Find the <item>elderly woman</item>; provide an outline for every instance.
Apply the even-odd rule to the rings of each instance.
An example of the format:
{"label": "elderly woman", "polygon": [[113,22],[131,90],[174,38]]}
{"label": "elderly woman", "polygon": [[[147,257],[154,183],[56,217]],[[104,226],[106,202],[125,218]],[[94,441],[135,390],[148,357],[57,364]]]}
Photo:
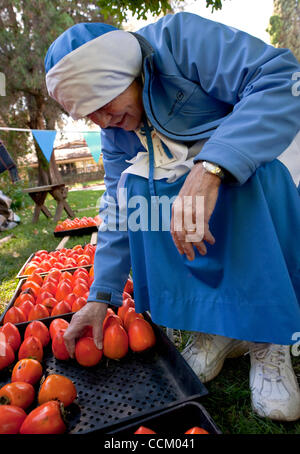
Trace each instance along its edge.
{"label": "elderly woman", "polygon": [[102,23],[84,23],[73,26],[56,39],[49,49],[45,61],[47,90],[74,119],[89,118],[101,127],[106,191],[100,214],[105,219],[100,228],[95,259],[95,279],[90,291],[87,305],[74,315],[65,337],[67,347],[73,356],[75,341],[86,325],[93,325],[95,343],[101,348],[103,321],[108,305],[121,306],[124,285],[132,267],[136,312],[150,311],[153,321],[163,326],[192,331],[183,356],[204,383],[211,380],[219,373],[226,357],[236,357],[249,350],[251,362],[250,381],[252,407],[260,416],[280,420],[297,420],[300,416],[300,390],[291,364],[290,347],[300,337],[300,218],[299,193],[286,167],[276,159],[290,144],[299,130],[300,102],[292,93],[292,75],[300,69],[297,61],[288,49],[277,49],[243,32],[188,13],[167,16],[135,33],[126,32]]}

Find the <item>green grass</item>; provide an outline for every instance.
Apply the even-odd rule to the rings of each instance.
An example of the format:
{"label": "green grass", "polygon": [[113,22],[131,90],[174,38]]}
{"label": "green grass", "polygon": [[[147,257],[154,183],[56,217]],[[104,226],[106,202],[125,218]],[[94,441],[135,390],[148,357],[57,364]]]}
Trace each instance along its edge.
{"label": "green grass", "polygon": [[[249,383],[250,359],[248,354],[241,357],[233,359],[226,359],[223,367],[218,376],[213,380],[204,384],[208,391],[208,395],[202,398],[201,403],[212,417],[220,429],[225,434],[300,434],[300,421],[285,423],[272,421],[264,418],[261,418],[252,411],[251,407]],[[188,337],[188,333],[174,330],[174,342],[180,352],[182,350]],[[300,379],[300,358],[292,356],[292,362],[296,376]]]}
{"label": "green grass", "polygon": [[[250,364],[248,355],[235,359],[227,359],[221,372],[213,381],[205,384],[209,392],[208,396],[203,397],[201,402],[224,434],[300,434],[300,422],[280,423],[257,417],[251,410],[249,385],[248,381]],[[22,223],[13,230],[6,232],[0,232],[0,239],[11,234],[15,235],[9,242],[0,245],[0,314],[11,298],[17,285],[16,275],[28,257],[38,249],[45,249],[49,251],[55,249],[60,240],[52,235],[55,227],[53,220],[49,220],[41,213],[38,224],[32,224],[33,205],[19,213]],[[94,216],[98,213],[97,202],[103,191],[84,190],[86,191],[73,191],[68,194],[68,202],[78,217],[87,216]],[[83,244],[90,241],[90,235],[82,237],[71,237],[66,246],[71,247],[77,244]],[[180,351],[187,338],[187,332],[176,332],[175,344]],[[292,357],[295,373],[300,377],[300,358]],[[54,215],[56,205],[50,195],[45,203]],[[67,218],[64,212],[63,219]]]}

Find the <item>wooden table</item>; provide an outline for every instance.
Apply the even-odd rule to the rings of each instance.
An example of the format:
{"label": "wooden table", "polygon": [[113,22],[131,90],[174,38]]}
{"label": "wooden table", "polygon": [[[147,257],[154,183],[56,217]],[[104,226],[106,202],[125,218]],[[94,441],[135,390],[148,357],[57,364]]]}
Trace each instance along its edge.
{"label": "wooden table", "polygon": [[28,193],[35,203],[35,208],[32,221],[34,224],[38,221],[41,210],[47,218],[52,218],[52,214],[44,204],[48,193],[53,197],[57,204],[56,211],[54,217],[54,222],[58,222],[61,217],[63,210],[65,210],[69,217],[74,218],[75,214],[74,213],[67,202],[67,198],[68,188],[63,184],[56,184],[54,185],[42,186],[31,188],[24,189],[24,193]]}

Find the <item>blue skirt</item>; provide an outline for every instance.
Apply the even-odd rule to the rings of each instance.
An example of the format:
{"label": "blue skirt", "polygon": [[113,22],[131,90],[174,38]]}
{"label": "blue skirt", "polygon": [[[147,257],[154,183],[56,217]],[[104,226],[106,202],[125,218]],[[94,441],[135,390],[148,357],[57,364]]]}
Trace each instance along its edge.
{"label": "blue skirt", "polygon": [[[147,179],[129,173],[126,182],[128,199],[142,195],[148,203],[140,213],[140,228],[129,229],[129,237],[136,309],[139,312],[150,310],[154,323],[171,328],[216,334],[242,340],[280,344],[293,344],[300,332],[300,200],[299,193],[286,167],[277,160],[260,167],[250,179],[242,186],[221,185],[218,200],[210,222],[210,229],[216,240],[214,245],[207,244],[207,256],[202,256],[195,250],[195,261],[189,261],[178,253],[170,233],[162,226],[166,210],[160,210],[160,224],[158,232],[151,230],[151,198]],[[165,179],[155,181],[156,196],[176,197],[187,175],[172,183],[167,183]],[[133,217],[138,221],[137,208],[130,208],[128,204],[128,220]],[[167,215],[171,217],[171,207]]]}

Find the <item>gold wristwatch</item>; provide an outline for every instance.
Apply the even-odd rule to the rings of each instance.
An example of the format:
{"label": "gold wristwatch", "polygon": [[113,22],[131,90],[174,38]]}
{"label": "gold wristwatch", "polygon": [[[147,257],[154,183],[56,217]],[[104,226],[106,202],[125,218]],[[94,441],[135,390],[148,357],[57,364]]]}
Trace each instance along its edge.
{"label": "gold wristwatch", "polygon": [[219,176],[223,181],[225,178],[225,173],[223,169],[221,167],[214,163],[207,161],[201,161],[202,164],[206,171],[210,173]]}

